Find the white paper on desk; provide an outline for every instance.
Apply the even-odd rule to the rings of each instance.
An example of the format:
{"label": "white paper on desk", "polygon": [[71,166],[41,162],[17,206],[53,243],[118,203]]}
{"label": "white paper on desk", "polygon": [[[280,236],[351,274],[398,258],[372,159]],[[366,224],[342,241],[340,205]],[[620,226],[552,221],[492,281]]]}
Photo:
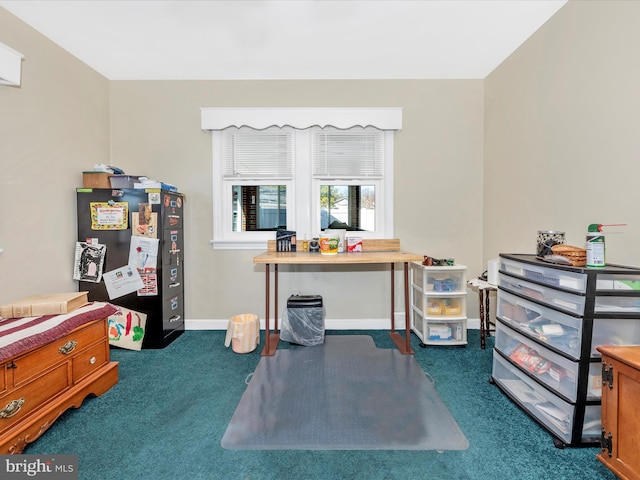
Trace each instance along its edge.
{"label": "white paper on desk", "polygon": [[136,268],[128,265],[103,274],[103,279],[110,299],[114,299],[133,292],[144,287],[144,284],[139,273]]}

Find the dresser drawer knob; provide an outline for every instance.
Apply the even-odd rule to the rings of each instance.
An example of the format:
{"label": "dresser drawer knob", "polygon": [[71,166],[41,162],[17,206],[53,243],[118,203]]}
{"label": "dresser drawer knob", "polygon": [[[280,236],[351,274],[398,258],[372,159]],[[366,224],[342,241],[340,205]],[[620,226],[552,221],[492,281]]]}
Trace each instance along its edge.
{"label": "dresser drawer knob", "polygon": [[19,398],[8,403],[6,407],[0,411],[0,418],[10,418],[17,414],[23,405],[25,401],[24,397]]}
{"label": "dresser drawer knob", "polygon": [[91,365],[95,364],[97,360],[95,356],[90,358],[89,362]]}
{"label": "dresser drawer knob", "polygon": [[77,341],[75,340],[70,340],[63,345],[59,348],[59,352],[63,354],[67,355],[74,351],[77,345]]}

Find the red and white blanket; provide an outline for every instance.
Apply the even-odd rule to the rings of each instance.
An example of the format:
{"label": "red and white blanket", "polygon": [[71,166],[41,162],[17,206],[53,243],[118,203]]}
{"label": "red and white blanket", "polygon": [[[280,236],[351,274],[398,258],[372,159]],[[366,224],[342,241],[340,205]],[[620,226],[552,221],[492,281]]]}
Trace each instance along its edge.
{"label": "red and white blanket", "polygon": [[113,305],[103,302],[92,302],[67,314],[32,317],[0,319],[0,362],[19,354],[48,343],[62,337],[76,328],[86,323],[112,315],[117,310]]}

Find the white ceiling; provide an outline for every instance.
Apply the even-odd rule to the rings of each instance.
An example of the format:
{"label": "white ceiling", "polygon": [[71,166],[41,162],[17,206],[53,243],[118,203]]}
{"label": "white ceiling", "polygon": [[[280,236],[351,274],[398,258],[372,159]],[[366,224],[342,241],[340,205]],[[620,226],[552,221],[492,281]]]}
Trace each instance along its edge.
{"label": "white ceiling", "polygon": [[483,79],[565,4],[566,0],[265,0],[137,1],[133,0],[15,1],[0,0],[0,5],[106,77],[111,80],[180,79]]}

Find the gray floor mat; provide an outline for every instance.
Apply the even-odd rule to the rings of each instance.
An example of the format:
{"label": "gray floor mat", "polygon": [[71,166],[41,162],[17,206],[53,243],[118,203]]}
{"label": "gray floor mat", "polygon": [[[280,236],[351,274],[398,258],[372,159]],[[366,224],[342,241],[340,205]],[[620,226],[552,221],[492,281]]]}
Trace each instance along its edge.
{"label": "gray floor mat", "polygon": [[383,450],[463,450],[468,448],[468,441],[412,355],[403,355],[394,349],[378,349],[370,336],[327,335],[323,345],[278,350],[274,357],[262,357],[220,443],[224,449]]}

